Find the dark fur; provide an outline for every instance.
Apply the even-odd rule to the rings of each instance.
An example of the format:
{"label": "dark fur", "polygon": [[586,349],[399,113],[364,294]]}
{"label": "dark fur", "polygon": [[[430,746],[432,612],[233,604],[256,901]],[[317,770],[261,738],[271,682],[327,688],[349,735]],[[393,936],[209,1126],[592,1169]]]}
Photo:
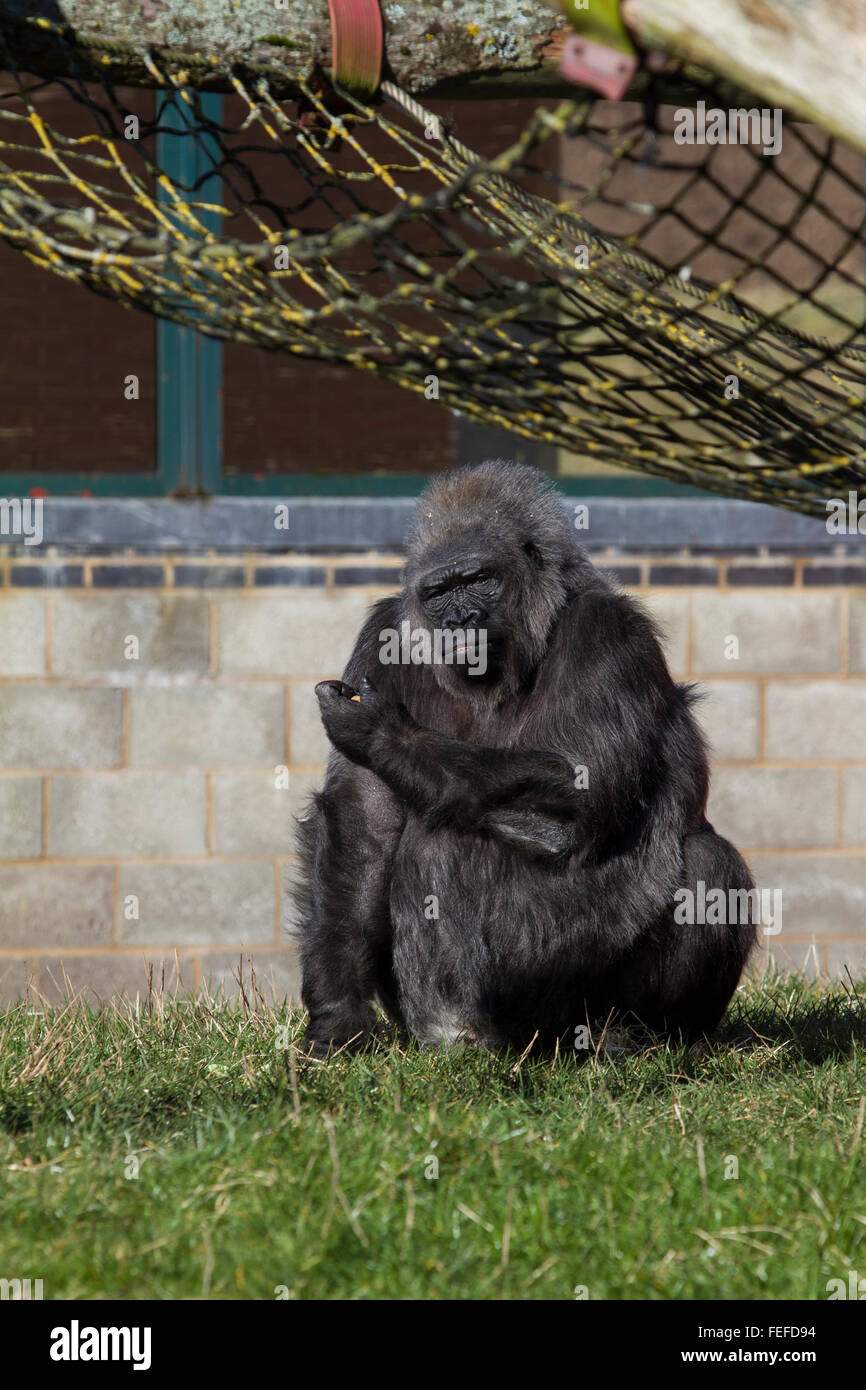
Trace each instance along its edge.
{"label": "dark fur", "polygon": [[[705,820],[709,764],[692,712],[692,692],[670,678],[651,619],[588,562],[564,509],[540,473],[496,461],[433,482],[420,501],[401,593],[375,604],[340,682],[317,686],[325,726],[334,745],[325,785],[301,825],[302,880],[299,886],[304,1002],[309,1012],[308,1043],[319,1055],[369,1033],[373,1000],[425,1042],[462,1034],[488,1046],[526,1047],[537,1030],[541,1047],[571,1041],[576,1025],[602,1026],[611,1017],[694,1039],[717,1026],[755,940],[753,926],[680,926],[672,920],[674,893],[680,886],[752,887],[742,858]],[[491,671],[482,679],[443,665],[382,665],[378,633],[406,619],[416,626],[480,626],[491,634]],[[422,605],[417,591],[450,567],[466,578]],[[574,788],[574,764],[589,768],[588,790]],[[429,894],[438,897],[438,921],[424,916]],[[479,562],[498,578],[474,578]],[[347,697],[361,687],[361,704]]]}

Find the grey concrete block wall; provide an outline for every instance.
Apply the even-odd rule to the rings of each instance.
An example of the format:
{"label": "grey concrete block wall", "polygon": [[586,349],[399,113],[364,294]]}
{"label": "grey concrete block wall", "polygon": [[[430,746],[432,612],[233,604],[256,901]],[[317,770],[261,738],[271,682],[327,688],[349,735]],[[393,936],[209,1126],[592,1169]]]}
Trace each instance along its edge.
{"label": "grey concrete block wall", "polygon": [[783,891],[783,930],[771,939],[772,948],[796,939],[808,941],[813,938],[822,946],[829,941],[850,942],[862,947],[866,941],[866,878],[863,872],[863,859],[834,852],[789,855],[762,853],[750,857],[756,881],[763,889]]}
{"label": "grey concrete block wall", "polygon": [[41,860],[24,864],[0,862],[0,900],[2,904],[1,957],[3,952],[28,953],[35,951],[110,947],[113,943],[115,870],[111,865],[74,865]]}
{"label": "grey concrete block wall", "polygon": [[188,681],[208,674],[210,641],[207,600],[173,591],[159,594],[136,592],[114,593],[59,594],[51,597],[51,670],[55,675],[93,680],[110,680],[114,685]]}
{"label": "grey concrete block wall", "polygon": [[711,755],[715,761],[752,761],[759,756],[761,735],[761,691],[758,681],[745,679],[713,680],[700,681],[700,697],[695,707],[696,715],[707,738]]}
{"label": "grey concrete block wall", "polygon": [[843,841],[846,846],[861,847],[866,848],[866,768],[843,768],[842,780]]}
{"label": "grey concrete block wall", "polygon": [[296,809],[291,784],[286,789],[280,784],[280,775],[272,769],[250,772],[216,772],[213,778],[213,846],[216,853],[224,855],[280,855],[293,842],[293,813]]}
{"label": "grey concrete block wall", "polygon": [[768,757],[785,758],[794,747],[799,758],[845,763],[858,750],[866,750],[866,703],[862,696],[862,686],[856,681],[825,680],[815,681],[768,682],[766,692],[766,746]]}
{"label": "grey concrete block wall", "polygon": [[836,673],[840,670],[841,642],[841,596],[837,593],[772,592],[743,590],[720,592],[697,590],[691,595],[693,647],[691,670],[697,674],[731,674],[742,669],[756,675],[809,672]]}
{"label": "grey concrete block wall", "polygon": [[866,674],[866,592],[858,590],[851,594],[849,604],[848,639],[849,669],[852,673]]}
{"label": "grey concrete block wall", "polygon": [[806,768],[724,765],[716,767],[709,804],[709,818],[720,832],[728,835],[740,845],[756,848],[804,849],[834,845],[837,839],[838,793],[836,771],[831,768]]}
{"label": "grey concrete block wall", "polygon": [[283,688],[277,684],[197,685],[170,689],[148,687],[131,691],[129,701],[129,760],[135,766],[249,766],[280,762],[285,758],[285,698]]}
{"label": "grey concrete block wall", "polygon": [[22,767],[42,771],[61,768],[112,767],[119,765],[121,756],[123,705],[121,691],[108,688],[79,688],[65,684],[61,678],[55,678],[51,684],[12,684],[2,675],[0,718],[0,769]]}
{"label": "grey concrete block wall", "polygon": [[123,906],[118,939],[123,946],[203,946],[237,943],[242,947],[254,944],[279,944],[274,869],[268,861],[235,859],[200,862],[127,863],[120,870],[120,896]]}
{"label": "grey concrete block wall", "polygon": [[[252,960],[258,983],[275,996],[298,993],[297,956],[286,930],[294,914],[285,889],[295,870],[293,821],[321,781],[328,748],[312,690],[317,679],[339,675],[370,602],[388,590],[361,582],[392,556],[317,555],[313,585],[308,562],[285,557],[267,564],[294,566],[297,584],[256,584],[254,558],[208,561],[206,583],[197,589],[184,557],[161,556],[159,586],[94,589],[93,567],[119,561],[79,555],[80,588],[14,591],[5,560],[0,565],[0,999],[21,992],[29,982],[50,999],[81,989],[94,1001],[118,992],[146,993],[148,968],[165,987],[239,989],[235,974]],[[783,968],[839,972],[866,957],[866,586],[815,588],[803,580],[808,558],[772,557],[795,581],[787,589],[726,582],[724,560],[715,585],[677,583],[676,566],[634,553],[627,558],[637,593],[660,623],[672,671],[704,690],[697,709],[715,759],[710,818],[749,856],[760,884],[783,890],[783,930],[764,945]]]}
{"label": "grey concrete block wall", "polygon": [[691,615],[691,600],[688,592],[673,592],[663,589],[642,589],[641,594],[642,601],[657,623],[671,671],[677,677],[683,677],[690,668],[689,654]]}
{"label": "grey concrete block wall", "polygon": [[21,593],[7,595],[0,607],[0,649],[3,673],[11,677],[19,676],[24,677],[43,675],[46,668],[45,605],[37,594]]}
{"label": "grey concrete block wall", "polygon": [[335,662],[330,673],[338,675],[368,608],[364,592],[322,593],[290,593],[272,597],[253,591],[240,597],[225,597],[217,601],[219,636],[218,668],[222,674],[260,676],[265,672],[274,676],[307,677],[311,671],[328,674],[328,662]]}
{"label": "grey concrete block wall", "polygon": [[42,848],[42,818],[43,783],[41,778],[34,776],[13,776],[0,778],[0,844],[9,858],[25,860],[40,857]]}
{"label": "grey concrete block wall", "polygon": [[121,771],[62,774],[50,777],[48,787],[50,814],[47,845],[50,856],[62,859],[94,859],[118,861],[128,858],[189,857],[206,853],[206,780],[200,772],[144,772],[125,768]]}

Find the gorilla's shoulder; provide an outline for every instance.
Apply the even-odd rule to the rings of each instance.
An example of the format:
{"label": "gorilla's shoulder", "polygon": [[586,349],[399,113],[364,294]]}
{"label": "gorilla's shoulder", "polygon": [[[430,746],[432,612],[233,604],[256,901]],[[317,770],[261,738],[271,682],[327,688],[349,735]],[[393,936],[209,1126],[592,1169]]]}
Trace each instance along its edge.
{"label": "gorilla's shoulder", "polygon": [[343,674],[343,679],[354,685],[365,675],[373,679],[375,684],[390,686],[390,679],[395,673],[394,668],[382,665],[380,658],[383,632],[400,631],[401,611],[401,594],[393,594],[376,601],[368,612],[357,638],[354,649]]}
{"label": "gorilla's shoulder", "polygon": [[359,635],[359,644],[371,640],[378,640],[379,634],[384,628],[397,627],[402,615],[402,593],[395,593],[384,597],[378,600],[372,605],[362,626]]}
{"label": "gorilla's shoulder", "polygon": [[393,594],[376,601],[371,607],[361,627],[356,642],[355,653],[368,652],[373,647],[378,648],[381,632],[385,629],[398,628],[400,619],[400,611],[401,595]]}
{"label": "gorilla's shoulder", "polygon": [[662,635],[654,619],[637,599],[621,591],[602,572],[594,571],[595,581],[589,579],[571,598],[562,612],[555,636],[557,643],[565,652],[575,655],[614,650],[621,660],[630,656],[652,663],[663,662],[661,642]]}

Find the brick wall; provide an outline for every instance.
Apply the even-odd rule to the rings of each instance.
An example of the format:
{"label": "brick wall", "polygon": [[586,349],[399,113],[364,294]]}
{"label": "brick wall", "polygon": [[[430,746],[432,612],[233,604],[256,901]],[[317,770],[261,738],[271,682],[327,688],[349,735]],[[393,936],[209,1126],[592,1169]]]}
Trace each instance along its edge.
{"label": "brick wall", "polygon": [[[293,867],[292,818],[322,775],[327,749],[311,687],[317,679],[338,674],[370,601],[393,587],[400,563],[390,554],[285,558],[100,555],[31,559],[20,551],[0,562],[0,993],[15,994],[29,977],[49,999],[62,995],[64,970],[73,987],[101,996],[144,988],[146,960],[173,986],[179,963],[183,985],[232,983],[240,956],[252,957],[263,987],[280,995],[298,990],[295,952],[286,939],[284,882]],[[747,853],[760,883],[783,891],[783,930],[769,945],[781,965],[835,973],[866,970],[866,566],[801,556],[714,558],[595,555],[646,601],[664,625],[670,666],[678,676],[698,679],[706,694],[699,711],[716,755],[710,818]],[[280,767],[290,768],[289,788],[277,785]]]}

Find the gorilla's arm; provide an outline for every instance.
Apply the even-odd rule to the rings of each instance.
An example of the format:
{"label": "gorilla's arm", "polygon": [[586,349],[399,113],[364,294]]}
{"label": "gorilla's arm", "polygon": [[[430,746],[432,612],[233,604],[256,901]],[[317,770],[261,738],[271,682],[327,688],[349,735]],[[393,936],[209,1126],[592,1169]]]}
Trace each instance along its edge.
{"label": "gorilla's arm", "polygon": [[[332,741],[350,760],[373,771],[428,827],[486,832],[530,854],[557,857],[578,851],[590,856],[628,826],[647,802],[652,785],[663,785],[662,753],[666,729],[681,696],[669,675],[650,621],[625,597],[600,590],[578,597],[563,615],[530,699],[532,728],[540,731],[548,747],[506,748],[472,745],[421,726],[401,707],[386,700],[367,679],[360,682],[361,702],[352,699],[352,689],[334,681],[317,688],[326,728]],[[587,768],[586,784],[575,769]]]}
{"label": "gorilla's arm", "polygon": [[[295,886],[303,971],[303,1001],[310,1014],[306,1043],[317,1056],[325,1056],[330,1045],[361,1044],[373,1024],[372,1000],[377,997],[392,1016],[398,1016],[391,961],[390,882],[394,857],[407,813],[382,780],[348,760],[339,751],[331,753],[325,785],[300,822],[299,839],[303,870]],[[379,629],[395,624],[394,598],[378,604],[362,630],[345,672],[348,679],[355,679],[376,660]]]}
{"label": "gorilla's arm", "polygon": [[510,750],[477,746],[449,738],[417,724],[403,711],[383,699],[368,680],[361,680],[362,716],[350,697],[351,689],[340,689],[335,682],[317,687],[325,725],[333,742],[349,758],[369,769],[432,830],[445,827],[465,831],[485,831],[530,854],[554,857],[571,854],[586,838],[590,808],[574,786],[574,777],[565,758],[540,750]]}

